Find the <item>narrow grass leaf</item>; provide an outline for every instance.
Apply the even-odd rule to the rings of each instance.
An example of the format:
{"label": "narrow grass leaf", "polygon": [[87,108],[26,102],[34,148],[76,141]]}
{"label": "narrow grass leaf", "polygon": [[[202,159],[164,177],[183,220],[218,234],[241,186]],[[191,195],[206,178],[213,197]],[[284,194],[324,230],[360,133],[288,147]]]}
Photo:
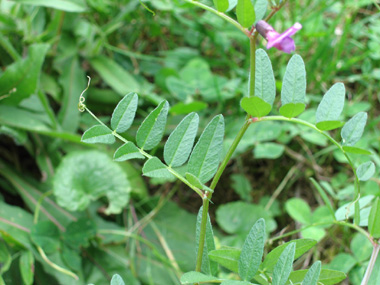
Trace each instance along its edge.
{"label": "narrow grass leaf", "polygon": [[238,263],[238,272],[240,276],[244,281],[248,281],[252,279],[255,275],[260,266],[262,259],[266,235],[265,230],[265,223],[264,219],[259,219],[253,226],[250,231],[243,245]]}
{"label": "narrow grass leaf", "polygon": [[162,101],[148,116],[143,122],[139,128],[136,135],[136,140],[137,144],[141,149],[150,150],[157,146],[161,140],[163,135],[166,124],[167,116],[169,108],[169,103],[166,101]]}
{"label": "narrow grass leaf", "polygon": [[334,220],[335,220],[335,210],[332,204],[327,195],[323,189],[314,178],[310,178],[311,181],[314,186],[317,190],[323,200],[325,204],[328,208]]}
{"label": "narrow grass leaf", "polygon": [[[276,91],[275,80],[272,67],[271,62],[266,52],[262,49],[258,49],[256,52],[256,62],[255,67],[256,65],[255,80],[255,95],[263,100],[268,103],[272,108],[275,97]],[[266,5],[267,7],[267,2]]]}
{"label": "narrow grass leaf", "polygon": [[262,99],[258,97],[254,96],[255,97],[244,97],[241,101],[241,107],[251,116],[260,118],[269,114],[272,108],[270,104],[266,102]]}
{"label": "narrow grass leaf", "polygon": [[238,262],[241,252],[241,250],[236,248],[228,247],[225,246],[219,249],[210,251],[209,254],[209,258],[224,267],[232,271],[237,273],[238,271]]}
{"label": "narrow grass leaf", "polygon": [[167,164],[171,167],[178,167],[184,164],[187,160],[191,152],[198,129],[199,117],[196,113],[191,113],[182,120],[176,128],[170,135],[164,147],[164,159]]}
{"label": "narrow grass leaf", "polygon": [[321,121],[323,122],[318,122],[316,125],[317,128],[321,130],[326,131],[333,130],[341,127],[345,124],[344,123],[343,121]]}
{"label": "narrow grass leaf", "polygon": [[358,166],[356,173],[360,181],[366,181],[368,180],[374,175],[375,171],[375,166],[373,162],[369,161],[362,164]]}
{"label": "narrow grass leaf", "polygon": [[317,109],[316,116],[316,121],[317,123],[325,121],[337,121],[340,115],[343,110],[345,98],[345,88],[343,83],[336,83],[329,89],[323,97]]}
{"label": "narrow grass leaf", "polygon": [[143,174],[144,175],[148,177],[157,178],[172,178],[173,176],[168,170],[166,166],[156,157],[152,157],[147,161],[145,163],[142,170]]}
{"label": "narrow grass leaf", "polygon": [[321,269],[321,263],[322,262],[318,261],[314,263],[307,272],[305,277],[301,284],[302,285],[317,285],[318,280],[320,275]]}
{"label": "narrow grass leaf", "polygon": [[188,284],[209,282],[218,283],[218,280],[220,283],[220,279],[216,277],[208,275],[198,272],[194,271],[190,271],[183,274],[180,279],[181,284]]}
{"label": "narrow grass leaf", "polygon": [[145,156],[141,154],[138,148],[131,142],[127,142],[121,146],[115,151],[113,159],[116,161],[125,161],[131,159],[143,159],[146,157]]}
{"label": "narrow grass leaf", "polygon": [[356,144],[360,139],[362,136],[367,120],[367,113],[363,112],[359,112],[346,123],[343,127],[341,132],[341,136],[343,141],[343,145],[348,146],[352,146]]}
{"label": "narrow grass leaf", "polygon": [[292,56],[286,68],[281,93],[281,99],[282,105],[287,105],[285,104],[291,103],[295,104],[300,103],[305,104],[306,84],[306,75],[305,66],[301,56],[296,54]]}
{"label": "narrow grass leaf", "polygon": [[282,106],[281,106],[279,111],[281,115],[288,118],[292,118],[297,116],[301,114],[305,109],[305,104],[301,103],[288,103]]}
{"label": "narrow grass leaf", "polygon": [[222,115],[216,115],[206,127],[194,148],[189,160],[188,165],[188,172],[192,174],[198,178],[202,183],[205,183],[211,179],[214,175],[216,173],[221,156],[223,144],[224,130],[224,119]]}
{"label": "narrow grass leaf", "polygon": [[[207,215],[206,231],[205,242],[203,252],[202,263],[201,268],[203,272],[209,275],[217,275],[218,271],[218,265],[215,261],[211,260],[210,259],[208,255],[209,252],[215,250],[215,245],[213,232],[210,218],[208,214]],[[201,207],[199,211],[197,216],[196,229],[196,244],[199,245],[199,241],[201,224],[203,207]],[[198,252],[199,248],[197,248]]]}
{"label": "narrow grass leaf", "polygon": [[105,126],[101,125],[96,125],[87,130],[82,136],[81,141],[87,143],[97,143],[112,144],[115,142],[115,138],[110,129]]}
{"label": "narrow grass leaf", "polygon": [[255,21],[255,12],[254,7],[252,4],[251,0],[238,0],[238,2],[236,8],[236,13],[238,21],[243,27],[247,28],[251,26]]}
{"label": "narrow grass leaf", "polygon": [[229,1],[227,0],[213,0],[214,5],[219,12],[224,12],[228,9],[229,5]]}
{"label": "narrow grass leaf", "polygon": [[372,155],[372,152],[368,151],[368,150],[356,147],[348,146],[344,146],[342,147],[344,151],[350,153],[355,154]]}
{"label": "narrow grass leaf", "polygon": [[373,203],[368,220],[368,229],[370,234],[375,238],[380,238],[380,201],[378,196],[376,200],[374,203]]}
{"label": "narrow grass leaf", "polygon": [[290,243],[285,249],[280,256],[274,268],[273,275],[272,284],[275,285],[285,285],[291,272],[293,268],[293,263],[295,254],[296,244],[294,243]]}
{"label": "narrow grass leaf", "polygon": [[137,108],[138,102],[138,95],[135,93],[129,93],[120,101],[113,112],[111,119],[111,126],[113,130],[120,133],[124,132],[129,129],[134,119]]}

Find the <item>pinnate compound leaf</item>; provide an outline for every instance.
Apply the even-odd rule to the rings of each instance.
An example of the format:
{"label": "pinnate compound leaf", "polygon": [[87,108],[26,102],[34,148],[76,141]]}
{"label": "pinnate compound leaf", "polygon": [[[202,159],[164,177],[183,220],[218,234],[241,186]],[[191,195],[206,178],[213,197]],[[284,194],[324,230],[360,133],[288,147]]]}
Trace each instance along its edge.
{"label": "pinnate compound leaf", "polygon": [[274,268],[273,275],[272,284],[277,285],[285,285],[291,272],[293,268],[293,263],[295,254],[296,244],[292,242],[285,249],[281,254]]}
{"label": "pinnate compound leaf", "polygon": [[294,103],[292,104],[300,103],[305,104],[306,84],[306,75],[305,66],[301,56],[296,54],[292,56],[286,68],[281,93],[281,101],[283,106],[289,103]]}
{"label": "pinnate compound leaf", "polygon": [[[255,67],[256,65],[255,80],[255,97],[259,97],[267,103],[272,107],[275,97],[276,91],[275,80],[272,67],[271,62],[266,52],[262,49],[258,49],[256,52],[256,62]],[[265,0],[266,3],[265,7],[268,5],[267,0]],[[258,1],[255,6],[257,5]]]}
{"label": "pinnate compound leaf", "polygon": [[281,115],[288,118],[292,118],[297,116],[301,114],[305,109],[305,107],[306,107],[304,103],[288,103],[282,106],[281,106],[279,111]]}
{"label": "pinnate compound leaf", "polygon": [[138,148],[131,142],[128,142],[124,144],[117,149],[114,154],[114,160],[117,161],[123,161],[131,159],[143,159],[146,157],[145,156],[141,154]]}
{"label": "pinnate compound leaf", "polygon": [[213,0],[214,5],[219,12],[224,12],[228,9],[229,5],[229,1],[227,0]]}
{"label": "pinnate compound leaf", "polygon": [[301,256],[313,247],[317,242],[316,240],[310,239],[297,239],[283,244],[277,247],[270,252],[265,258],[263,262],[260,267],[261,270],[265,270],[269,272],[273,272],[273,270],[280,256],[287,246],[291,243],[295,243],[296,247],[295,254],[294,258],[296,259]]}
{"label": "pinnate compound leaf", "polygon": [[321,121],[316,124],[316,127],[321,130],[326,131],[333,130],[341,127],[345,124],[344,123],[343,121]]}
{"label": "pinnate compound leaf", "polygon": [[374,175],[375,171],[375,166],[373,162],[369,161],[362,164],[358,167],[356,172],[357,172],[358,179],[361,181],[366,181],[368,180]]}
{"label": "pinnate compound leaf", "polygon": [[111,126],[113,130],[120,133],[124,132],[129,129],[134,119],[137,108],[138,102],[138,95],[135,93],[129,93],[119,102],[114,111],[111,118]]}
{"label": "pinnate compound leaf", "polygon": [[220,279],[216,277],[207,275],[199,272],[194,271],[190,271],[183,274],[180,279],[181,284],[190,284],[202,282],[211,282],[220,281]]}
{"label": "pinnate compound leaf", "polygon": [[112,277],[110,284],[111,285],[125,285],[125,284],[122,278],[119,274],[114,274]]}
{"label": "pinnate compound leaf", "polygon": [[368,151],[368,150],[356,147],[348,146],[344,146],[342,147],[345,152],[356,154],[371,155],[372,155],[372,152]]}
{"label": "pinnate compound leaf", "polygon": [[[209,275],[217,275],[218,271],[218,264],[214,261],[209,259],[208,253],[211,251],[215,250],[215,245],[213,232],[210,218],[208,214],[207,215],[206,232],[205,241],[202,260],[201,268],[203,272]],[[199,245],[199,240],[200,232],[202,217],[203,207],[201,207],[199,211],[197,216],[196,229],[196,244]],[[197,248],[198,252],[199,248]]]}
{"label": "pinnate compound leaf", "polygon": [[168,171],[167,166],[165,166],[157,157],[153,157],[146,161],[145,163],[142,170],[143,174],[144,175],[148,177],[157,178],[171,178],[174,176]]}
{"label": "pinnate compound leaf", "polygon": [[161,140],[163,135],[166,124],[167,116],[169,108],[169,103],[166,101],[162,101],[145,119],[139,128],[136,135],[136,140],[137,144],[141,149],[150,150],[157,146]]}
{"label": "pinnate compound leaf", "polygon": [[31,236],[32,241],[37,245],[41,247],[46,253],[52,253],[58,250],[60,243],[60,234],[59,230],[55,224],[50,221],[40,221],[32,227],[30,236]]}
{"label": "pinnate compound leaf", "polygon": [[71,211],[81,211],[86,209],[92,201],[99,199],[101,197],[106,196],[109,202],[109,205],[105,212],[107,214],[119,214],[128,202],[131,189],[130,183],[125,173],[120,166],[105,154],[98,151],[83,151],[81,152],[73,152],[66,156],[61,162],[54,177],[53,190],[59,205]]}
{"label": "pinnate compound leaf", "polygon": [[343,141],[343,145],[346,146],[352,146],[356,144],[360,139],[362,136],[367,120],[367,113],[363,112],[359,112],[347,122],[346,123],[343,127],[341,132],[341,136]]}
{"label": "pinnate compound leaf", "polygon": [[262,99],[258,97],[254,96],[255,97],[244,97],[241,101],[241,107],[249,114],[254,117],[256,117],[260,118],[269,114],[272,108],[270,104],[266,102]]}
{"label": "pinnate compound leaf", "polygon": [[375,238],[380,238],[380,201],[378,196],[373,205],[370,212],[370,214],[368,220],[368,229],[370,234]]}
{"label": "pinnate compound leaf", "polygon": [[238,262],[241,252],[241,250],[236,248],[228,247],[225,246],[219,249],[210,251],[208,255],[209,255],[210,260],[212,260],[218,263],[224,267],[232,271],[237,273],[238,271]]}
{"label": "pinnate compound leaf", "polygon": [[176,128],[170,135],[164,147],[164,159],[167,164],[171,167],[178,167],[184,164],[187,160],[191,152],[197,132],[199,120],[199,116],[195,113],[191,113],[182,120]]}
{"label": "pinnate compound leaf", "polygon": [[56,9],[68,12],[82,12],[86,11],[87,8],[84,0],[53,0],[55,1],[47,0],[12,0],[14,1],[21,4],[27,4],[35,6],[42,6]]}
{"label": "pinnate compound leaf", "polygon": [[345,88],[343,83],[336,83],[329,89],[323,97],[317,109],[316,116],[316,123],[327,121],[338,121],[340,115],[343,110],[345,98]]}
{"label": "pinnate compound leaf", "polygon": [[24,251],[21,255],[19,262],[19,266],[22,279],[25,285],[32,285],[34,280],[34,257],[31,251]]}
{"label": "pinnate compound leaf", "polygon": [[265,223],[264,219],[259,219],[253,226],[250,231],[243,245],[238,263],[238,272],[241,278],[245,281],[251,280],[255,275],[261,263],[262,259],[266,235],[265,230]]}
{"label": "pinnate compound leaf", "polygon": [[255,12],[254,7],[252,4],[251,0],[238,0],[238,2],[236,8],[236,13],[238,21],[243,27],[247,28],[251,26],[255,21]]}
{"label": "pinnate compound leaf", "polygon": [[97,143],[112,144],[115,142],[115,138],[111,131],[108,127],[101,125],[96,125],[87,130],[82,136],[81,141],[87,143]]}
{"label": "pinnate compound leaf", "polygon": [[314,263],[307,272],[305,277],[301,284],[302,285],[317,285],[318,280],[321,272],[321,263],[322,262],[318,261]]}
{"label": "pinnate compound leaf", "polygon": [[208,181],[213,177],[217,170],[221,155],[222,151],[223,140],[224,134],[224,119],[222,115],[216,115],[206,127],[194,148],[189,160],[188,165],[188,172],[192,174],[198,178],[202,183],[206,183]]}

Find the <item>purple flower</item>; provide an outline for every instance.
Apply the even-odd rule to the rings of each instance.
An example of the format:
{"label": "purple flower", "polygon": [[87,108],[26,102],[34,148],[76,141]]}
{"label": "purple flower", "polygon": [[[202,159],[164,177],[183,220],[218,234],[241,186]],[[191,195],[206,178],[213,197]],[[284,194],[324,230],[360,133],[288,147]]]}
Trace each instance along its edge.
{"label": "purple flower", "polygon": [[296,23],[291,27],[281,34],[280,34],[271,26],[266,22],[260,19],[256,25],[256,29],[263,37],[267,39],[268,43],[267,44],[267,49],[274,47],[286,53],[290,53],[295,50],[295,45],[294,40],[290,37],[303,27],[300,23]]}

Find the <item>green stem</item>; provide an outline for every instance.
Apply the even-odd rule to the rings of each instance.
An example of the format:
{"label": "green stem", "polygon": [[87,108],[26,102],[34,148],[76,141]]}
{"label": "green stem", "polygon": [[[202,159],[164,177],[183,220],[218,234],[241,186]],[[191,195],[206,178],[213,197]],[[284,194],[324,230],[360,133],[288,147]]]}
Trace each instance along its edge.
{"label": "green stem", "polygon": [[365,274],[361,283],[361,285],[365,285],[369,284],[369,282],[371,275],[372,272],[380,250],[380,244],[375,244],[373,248],[373,251],[367,268]]}
{"label": "green stem", "polygon": [[[269,116],[267,117],[263,117],[257,120],[260,121],[284,121],[291,122],[303,125],[308,127],[316,131],[324,136],[337,147],[343,153],[347,160],[353,172],[355,179],[355,189],[356,191],[354,199],[355,207],[354,221],[355,225],[359,225],[360,221],[360,207],[358,201],[360,197],[360,183],[356,173],[356,170],[352,161],[341,145],[326,132],[318,129],[315,125],[303,120],[295,118],[288,118],[281,116]],[[352,203],[348,207],[347,213],[349,209],[351,207]]]}
{"label": "green stem", "polygon": [[188,3],[192,4],[210,12],[213,13],[218,16],[227,21],[233,25],[238,29],[243,32],[246,36],[250,37],[250,33],[249,30],[243,27],[236,21],[225,14],[214,9],[206,5],[199,2],[194,1],[190,0],[182,0]]}
{"label": "green stem", "polygon": [[41,195],[37,202],[35,207],[34,218],[34,223],[35,225],[38,221],[40,209],[43,202],[45,198],[54,193],[52,192],[54,191],[50,190]]}
{"label": "green stem", "polygon": [[199,239],[198,249],[196,263],[196,268],[195,270],[199,272],[201,271],[202,260],[204,247],[206,231],[207,223],[207,217],[209,205],[209,200],[206,193],[205,195],[204,193],[203,202],[203,206],[201,224]]}

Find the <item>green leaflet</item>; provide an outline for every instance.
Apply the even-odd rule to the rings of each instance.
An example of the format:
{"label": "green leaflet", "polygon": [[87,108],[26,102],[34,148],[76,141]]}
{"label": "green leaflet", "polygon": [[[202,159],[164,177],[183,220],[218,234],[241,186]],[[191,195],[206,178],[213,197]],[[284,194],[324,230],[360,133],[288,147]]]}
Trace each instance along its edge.
{"label": "green leaflet", "polygon": [[220,279],[216,277],[212,276],[206,275],[202,273],[194,271],[190,271],[183,274],[180,279],[181,284],[190,284],[202,282],[211,282],[220,281]]}
{"label": "green leaflet", "polygon": [[253,284],[247,281],[231,280],[226,280],[222,282],[221,285],[250,285]]}
{"label": "green leaflet", "polygon": [[301,284],[304,285],[317,285],[317,284],[321,270],[321,263],[322,262],[318,261],[314,263],[307,272],[305,277]]}
{"label": "green leaflet", "polygon": [[167,166],[165,166],[157,157],[153,157],[146,161],[142,169],[143,175],[150,177],[161,178],[171,178],[174,176],[168,171]]}
{"label": "green leaflet", "polygon": [[214,175],[217,170],[221,155],[222,151],[222,147],[224,134],[224,119],[222,115],[216,115],[212,120],[206,127],[194,148],[189,160],[188,165],[188,172],[192,174],[198,178],[202,183],[205,183],[211,179]]}
{"label": "green leaflet", "polygon": [[285,204],[285,208],[289,215],[295,220],[303,224],[311,224],[312,222],[312,216],[310,206],[303,200],[299,198],[290,198]]}
{"label": "green leaflet", "polygon": [[14,1],[21,4],[28,4],[36,6],[41,6],[53,8],[69,12],[82,12],[86,11],[87,8],[84,0],[53,0],[55,1],[47,0],[12,0]]}
{"label": "green leaflet", "polygon": [[296,247],[295,243],[291,242],[285,249],[280,256],[274,268],[272,282],[273,285],[285,285],[292,270],[295,253],[295,249]]}
{"label": "green leaflet", "polygon": [[87,143],[97,143],[112,144],[115,142],[115,138],[110,129],[109,130],[106,126],[100,125],[96,125],[85,131],[85,132],[82,136],[81,141]]}
{"label": "green leaflet", "polygon": [[124,132],[129,129],[134,119],[137,108],[138,102],[138,97],[136,93],[129,93],[119,102],[114,111],[111,118],[111,126],[113,130],[120,133]]}
{"label": "green leaflet", "polygon": [[[283,116],[288,117],[294,117],[298,115],[306,108],[301,106],[305,104],[306,84],[306,74],[305,67],[304,63],[302,59],[299,55],[293,55],[288,64],[285,73],[281,93],[281,98],[282,106],[280,112]],[[294,105],[285,106],[290,103]]]}
{"label": "green leaflet", "polygon": [[212,260],[218,263],[224,267],[234,272],[238,272],[238,261],[242,250],[235,248],[223,246],[222,248],[215,250],[213,250],[208,253],[210,260]]}
{"label": "green leaflet", "polygon": [[[322,269],[319,277],[318,282],[325,285],[330,285],[337,284],[342,281],[346,278],[346,275],[342,272],[334,270],[324,269]],[[294,284],[301,284],[301,283],[305,277],[308,271],[309,270],[298,270],[292,272],[289,277],[289,281],[290,281]]]}
{"label": "green leaflet", "polygon": [[263,100],[268,103],[272,108],[275,97],[276,91],[275,80],[272,67],[271,62],[266,52],[262,49],[258,49],[256,52],[256,62],[255,67],[256,65],[255,80],[255,95]]}
{"label": "green leaflet", "polygon": [[[211,251],[215,250],[215,245],[213,232],[211,223],[209,215],[207,214],[206,234],[205,238],[205,242],[203,252],[202,263],[201,268],[203,272],[209,275],[217,275],[218,271],[218,264],[214,261],[209,259],[208,253]],[[202,206],[199,210],[197,217],[196,228],[196,244],[199,245],[199,239],[200,231],[202,216],[203,207]],[[197,251],[199,250],[197,247]]]}
{"label": "green leaflet", "polygon": [[199,120],[199,116],[195,113],[191,113],[183,119],[169,137],[165,145],[164,150],[164,159],[167,164],[171,167],[178,167],[184,164],[187,160],[191,152],[197,132]]}
{"label": "green leaflet", "polygon": [[88,247],[90,244],[90,239],[96,235],[96,225],[94,221],[86,218],[81,218],[76,221],[72,222],[66,227],[66,231],[63,234],[63,239],[69,247],[75,250],[79,251],[81,247]]}
{"label": "green leaflet", "polygon": [[323,122],[318,122],[316,125],[317,128],[321,130],[326,131],[333,130],[342,127],[344,124],[344,122],[340,121],[321,121]]}
{"label": "green leaflet", "polygon": [[360,181],[366,181],[370,179],[373,175],[375,172],[375,166],[373,162],[369,161],[369,162],[362,163],[357,169],[356,173]]}
{"label": "green leaflet", "polygon": [[256,117],[260,118],[269,114],[272,108],[270,104],[266,102],[262,99],[258,97],[254,96],[255,97],[244,97],[241,101],[241,107],[249,114],[254,117]]}
{"label": "green leaflet", "polygon": [[161,140],[163,135],[166,124],[167,116],[169,108],[169,103],[166,101],[162,101],[145,119],[139,128],[136,135],[136,140],[137,144],[141,149],[150,150],[157,146]]}
{"label": "green leaflet", "polygon": [[146,157],[145,156],[141,154],[138,148],[131,142],[128,142],[124,144],[117,149],[114,154],[114,160],[117,161],[123,161],[131,159],[143,159]]}
{"label": "green leaflet", "polygon": [[212,192],[213,194],[213,189],[210,188],[206,186],[202,183],[201,182],[197,177],[190,173],[186,172],[185,176],[188,181],[194,186],[202,190]]}
{"label": "green leaflet", "polygon": [[368,150],[356,147],[348,146],[344,146],[342,147],[344,151],[349,153],[358,154],[370,155],[373,153],[369,151]]}
{"label": "green leaflet", "polygon": [[34,280],[34,257],[31,251],[23,251],[21,255],[19,262],[19,266],[22,279],[25,285],[32,285]]}
{"label": "green leaflet", "polygon": [[260,19],[261,21],[264,17],[266,13],[268,5],[268,0],[251,0],[252,4],[254,5],[255,15],[255,25]]}
{"label": "green leaflet", "polygon": [[122,278],[119,274],[114,274],[112,277],[110,284],[111,285],[125,285],[125,284]]}
{"label": "green leaflet", "polygon": [[338,121],[340,115],[343,110],[345,98],[345,88],[343,83],[336,83],[329,89],[323,97],[317,109],[316,116],[316,123],[327,121]]}
{"label": "green leaflet", "polygon": [[227,0],[213,0],[214,5],[219,12],[224,12],[228,9],[229,5],[229,1]]}
{"label": "green leaflet", "polygon": [[370,214],[368,220],[368,228],[369,232],[373,237],[378,238],[380,237],[380,202],[379,197],[377,197],[371,209]]}
{"label": "green leaflet", "polygon": [[285,149],[284,145],[271,142],[266,142],[264,143],[260,143],[256,145],[253,152],[256,159],[275,159],[280,157],[283,153]]}
{"label": "green leaflet", "polygon": [[240,276],[244,281],[248,281],[252,279],[255,275],[260,266],[263,254],[264,247],[266,234],[265,229],[265,223],[264,219],[259,219],[252,227],[243,245],[238,263],[238,272]]}
{"label": "green leaflet", "polygon": [[363,112],[359,112],[353,117],[344,125],[342,129],[341,134],[343,145],[348,146],[352,146],[356,144],[360,139],[361,138],[366,124],[367,118],[367,113]]}
{"label": "green leaflet", "polygon": [[247,28],[251,26],[255,21],[255,11],[253,6],[251,0],[238,0],[238,2],[236,8],[236,13],[238,21],[243,27]]}

